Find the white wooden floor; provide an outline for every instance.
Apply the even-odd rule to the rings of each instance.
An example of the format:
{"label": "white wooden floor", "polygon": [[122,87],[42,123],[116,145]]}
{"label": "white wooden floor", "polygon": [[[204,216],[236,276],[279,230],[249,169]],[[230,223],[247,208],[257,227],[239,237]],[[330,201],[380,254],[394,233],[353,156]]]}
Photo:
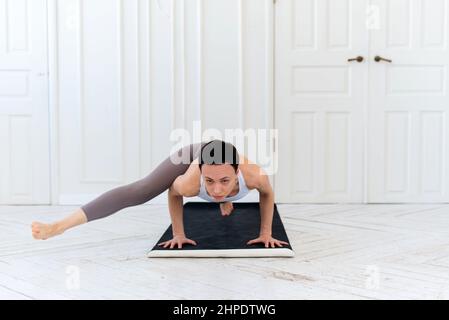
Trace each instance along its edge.
{"label": "white wooden floor", "polygon": [[148,205],[128,208],[111,217],[78,227],[61,236],[45,241],[32,240],[29,226],[33,220],[52,221],[73,212],[75,207],[17,206],[0,206],[0,299],[449,299],[449,205],[337,205],[277,205],[296,254],[296,258],[210,259],[147,259],[144,254],[159,238],[170,222],[167,207],[163,205]]}

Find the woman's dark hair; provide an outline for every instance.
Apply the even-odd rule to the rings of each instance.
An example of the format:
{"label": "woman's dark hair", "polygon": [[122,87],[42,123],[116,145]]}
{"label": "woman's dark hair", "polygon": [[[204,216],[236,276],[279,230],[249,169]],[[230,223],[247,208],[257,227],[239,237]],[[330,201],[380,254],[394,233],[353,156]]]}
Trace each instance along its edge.
{"label": "woman's dark hair", "polygon": [[219,140],[212,140],[204,145],[201,149],[199,160],[199,166],[201,170],[203,164],[214,165],[228,164],[232,165],[236,173],[238,168],[239,162],[239,156],[237,150],[233,144]]}

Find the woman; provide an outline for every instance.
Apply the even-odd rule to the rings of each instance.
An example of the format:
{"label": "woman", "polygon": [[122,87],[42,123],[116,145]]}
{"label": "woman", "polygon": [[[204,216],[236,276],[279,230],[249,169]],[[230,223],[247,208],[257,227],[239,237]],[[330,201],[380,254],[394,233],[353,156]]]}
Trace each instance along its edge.
{"label": "woman", "polygon": [[168,189],[169,209],[172,222],[173,239],[158,245],[171,248],[175,247],[182,248],[182,244],[189,244],[196,245],[195,241],[187,238],[184,232],[183,223],[183,197],[191,197],[198,196],[208,201],[219,202],[222,215],[229,215],[233,210],[232,202],[241,198],[248,194],[250,190],[257,189],[260,194],[261,224],[259,237],[248,242],[247,244],[263,243],[267,247],[281,246],[288,243],[274,239],[271,235],[274,206],[274,194],[267,176],[259,166],[247,160],[244,156],[240,155],[232,144],[219,140],[214,140],[207,143],[192,144],[180,149],[161,163],[147,176],[133,183],[110,190],[82,207],[64,219],[50,224],[35,222],[31,225],[33,238],[45,240],[60,234],[73,227],[92,221],[106,217],[124,208],[145,203]]}

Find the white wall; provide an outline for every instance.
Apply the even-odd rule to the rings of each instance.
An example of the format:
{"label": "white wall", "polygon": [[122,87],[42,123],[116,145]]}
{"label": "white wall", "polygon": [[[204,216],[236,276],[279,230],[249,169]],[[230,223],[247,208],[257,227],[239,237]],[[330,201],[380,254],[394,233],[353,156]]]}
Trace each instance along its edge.
{"label": "white wall", "polygon": [[114,187],[137,180],[145,175],[168,155],[173,144],[168,140],[172,129],[181,127],[193,131],[193,121],[201,121],[202,128],[272,128],[273,58],[273,0],[83,0],[49,0],[50,64],[50,100],[52,119],[52,204],[81,204]]}

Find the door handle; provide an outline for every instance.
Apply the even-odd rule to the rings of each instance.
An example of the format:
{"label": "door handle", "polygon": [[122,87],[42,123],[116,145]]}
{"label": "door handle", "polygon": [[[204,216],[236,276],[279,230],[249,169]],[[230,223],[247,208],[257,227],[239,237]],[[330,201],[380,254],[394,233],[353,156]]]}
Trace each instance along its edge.
{"label": "door handle", "polygon": [[356,58],[351,58],[346,61],[350,62],[352,61],[356,61],[360,63],[365,59],[361,56],[357,56]]}
{"label": "door handle", "polygon": [[384,57],[379,56],[375,56],[374,60],[377,62],[384,61],[390,63],[392,63],[392,60],[383,58]]}

